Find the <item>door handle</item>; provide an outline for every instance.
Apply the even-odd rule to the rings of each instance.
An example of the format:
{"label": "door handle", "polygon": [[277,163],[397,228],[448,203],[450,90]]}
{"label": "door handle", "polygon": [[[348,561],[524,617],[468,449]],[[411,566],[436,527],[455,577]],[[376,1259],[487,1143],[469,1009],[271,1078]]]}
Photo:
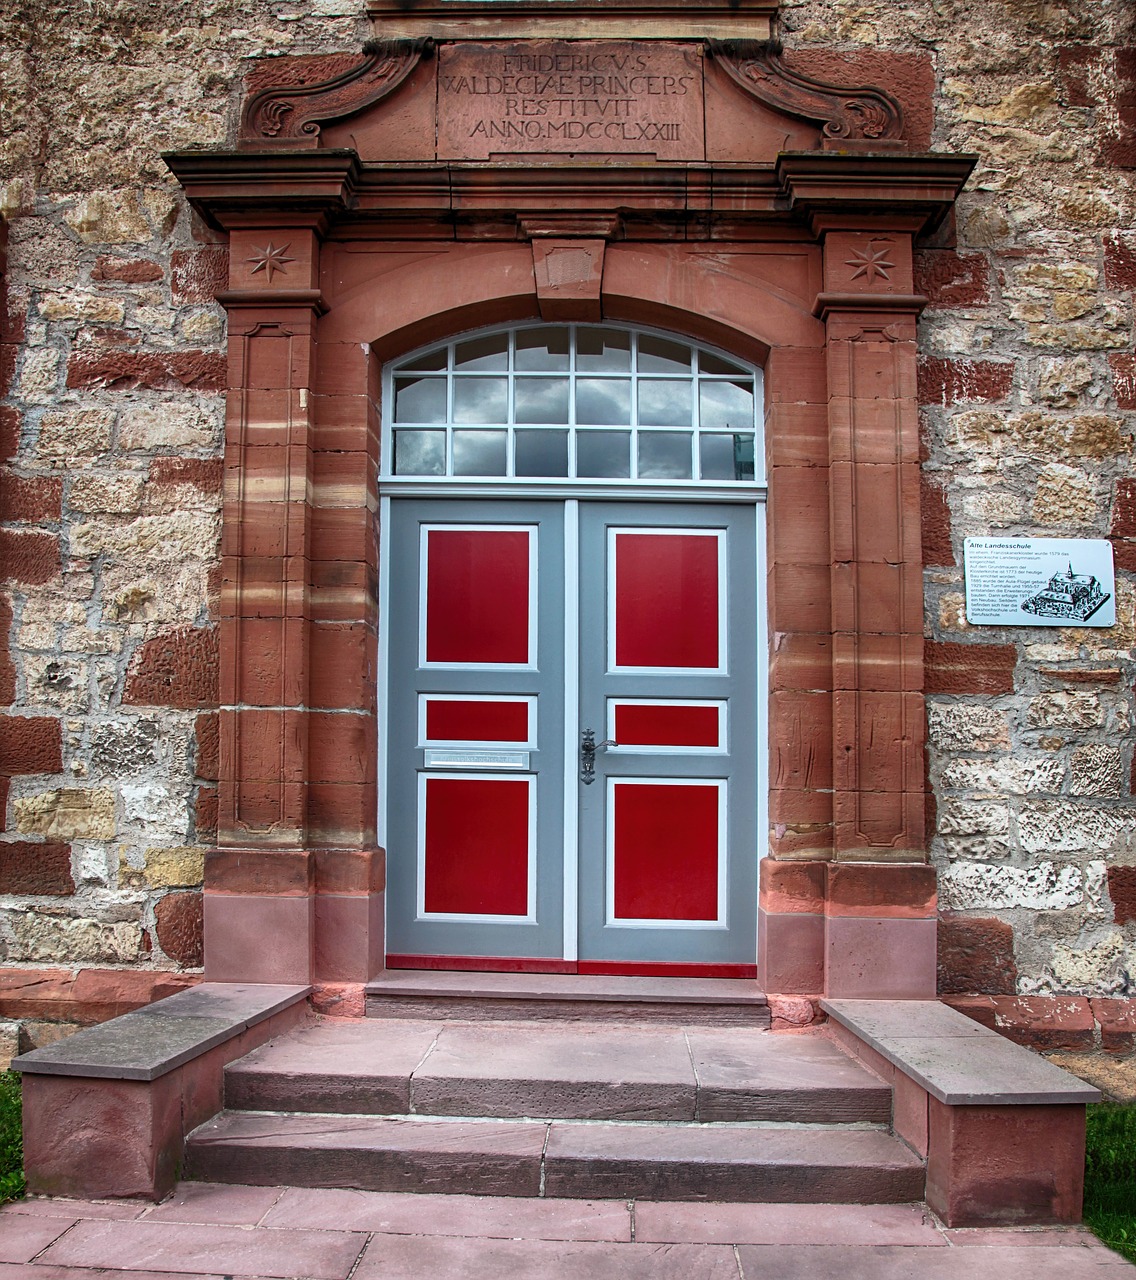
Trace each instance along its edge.
{"label": "door handle", "polygon": [[615,740],[606,740],[596,744],[594,730],[587,728],[582,731],[581,750],[581,764],[580,779],[583,784],[588,785],[595,781],[595,758],[596,752],[605,748],[619,745]]}

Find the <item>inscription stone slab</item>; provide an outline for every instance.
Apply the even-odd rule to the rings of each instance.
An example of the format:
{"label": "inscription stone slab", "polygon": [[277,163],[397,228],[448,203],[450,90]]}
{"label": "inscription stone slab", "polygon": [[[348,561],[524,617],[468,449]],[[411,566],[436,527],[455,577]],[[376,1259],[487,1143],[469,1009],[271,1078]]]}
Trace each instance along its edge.
{"label": "inscription stone slab", "polygon": [[440,48],[438,75],[438,148],[441,159],[488,159],[496,155],[573,154],[632,154],[666,160],[701,160],[705,157],[701,52],[695,44],[640,45],[611,41],[537,42],[518,44],[446,44]]}

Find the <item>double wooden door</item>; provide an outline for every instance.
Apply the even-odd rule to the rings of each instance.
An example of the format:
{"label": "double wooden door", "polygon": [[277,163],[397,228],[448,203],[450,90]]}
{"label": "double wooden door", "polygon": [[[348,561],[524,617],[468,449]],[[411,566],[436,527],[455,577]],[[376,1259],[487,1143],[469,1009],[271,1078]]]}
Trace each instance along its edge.
{"label": "double wooden door", "polygon": [[387,947],[392,964],[510,958],[534,968],[751,965],[756,953],[757,776],[759,740],[756,529],[754,505],[526,500],[396,499],[390,503],[386,809],[388,870]]}

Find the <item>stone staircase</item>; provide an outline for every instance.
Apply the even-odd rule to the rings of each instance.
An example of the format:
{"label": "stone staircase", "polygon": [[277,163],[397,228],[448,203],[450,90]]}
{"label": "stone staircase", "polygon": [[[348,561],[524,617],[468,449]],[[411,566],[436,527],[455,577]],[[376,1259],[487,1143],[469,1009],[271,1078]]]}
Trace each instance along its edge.
{"label": "stone staircase", "polygon": [[225,1072],[225,1109],[187,1137],[184,1176],[218,1182],[543,1197],[791,1202],[902,1203],[924,1198],[924,1162],[891,1131],[892,1091],[822,1033],[771,1034],[766,1007],[752,984],[711,982],[531,977],[403,974],[389,977],[372,992],[368,1019],[313,1021],[230,1063]]}

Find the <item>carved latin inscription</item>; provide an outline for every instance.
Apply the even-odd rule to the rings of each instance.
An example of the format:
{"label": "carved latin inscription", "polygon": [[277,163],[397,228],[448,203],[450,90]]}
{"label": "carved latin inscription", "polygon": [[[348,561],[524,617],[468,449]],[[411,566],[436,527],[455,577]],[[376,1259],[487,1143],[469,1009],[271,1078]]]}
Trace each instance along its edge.
{"label": "carved latin inscription", "polygon": [[487,159],[494,154],[609,153],[648,155],[663,159],[700,159],[704,157],[701,55],[696,45],[636,45],[613,42],[534,42],[521,45],[448,44],[440,50],[438,101],[439,155],[443,158]]}

